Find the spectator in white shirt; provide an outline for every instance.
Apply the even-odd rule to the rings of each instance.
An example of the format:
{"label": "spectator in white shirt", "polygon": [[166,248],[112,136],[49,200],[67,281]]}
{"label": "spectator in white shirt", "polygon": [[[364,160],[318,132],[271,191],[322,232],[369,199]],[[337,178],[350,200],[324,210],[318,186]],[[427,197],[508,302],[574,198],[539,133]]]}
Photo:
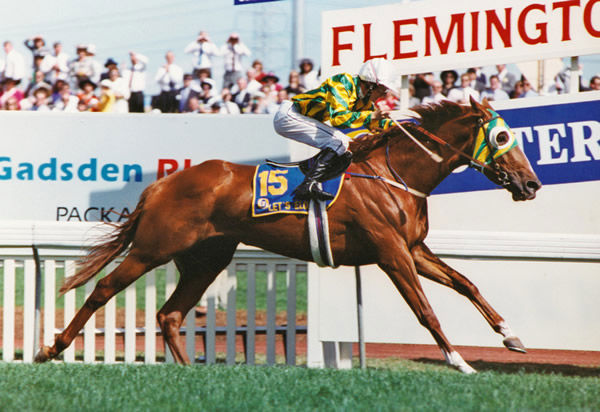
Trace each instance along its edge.
{"label": "spectator in white shirt", "polygon": [[129,110],[128,100],[130,96],[130,92],[129,88],[128,83],[124,78],[120,76],[119,70],[115,68],[109,70],[108,77],[112,84],[111,87],[115,97],[115,102],[112,111],[116,113],[127,113]]}
{"label": "spectator in white shirt", "polygon": [[156,100],[156,107],[164,113],[174,113],[178,112],[178,103],[176,98],[179,90],[182,86],[183,82],[183,71],[181,67],[175,63],[175,56],[172,51],[168,51],[165,56],[166,63],[158,69],[155,79],[161,90],[161,92]]}
{"label": "spectator in white shirt", "polygon": [[448,93],[448,99],[457,103],[464,104],[469,103],[471,95],[475,100],[479,101],[480,95],[475,89],[470,86],[471,79],[469,73],[463,73],[460,78],[461,86],[450,90]]}
{"label": "spectator in white shirt", "polygon": [[224,67],[225,71],[223,81],[223,87],[231,87],[238,81],[236,80],[244,75],[244,68],[240,58],[243,56],[250,56],[251,52],[245,44],[241,42],[237,33],[232,33],[229,37],[226,44],[221,49],[221,54],[224,59]]}
{"label": "spectator in white shirt", "polygon": [[441,81],[436,79],[435,81],[434,79],[431,86],[432,90],[432,95],[426,96],[422,99],[422,104],[438,103],[444,100],[449,100],[442,94],[443,86]]}
{"label": "spectator in white shirt", "polygon": [[51,70],[48,77],[51,82],[54,83],[58,80],[67,80],[69,71],[68,62],[69,58],[68,54],[62,51],[62,44],[59,42],[55,42],[53,45],[53,50],[52,54],[46,57],[51,64]]}
{"label": "spectator in white shirt", "polygon": [[487,89],[482,92],[481,97],[483,99],[485,98],[490,101],[507,100],[509,99],[509,95],[502,89],[499,77],[496,75],[492,75],[489,80],[490,84],[490,88]]}
{"label": "spectator in white shirt", "polygon": [[124,71],[122,76],[127,83],[130,92],[130,96],[128,102],[129,112],[136,113],[144,113],[144,92],[146,85],[146,71],[148,60],[147,56],[131,51],[129,54],[130,58],[130,63]]}
{"label": "spectator in white shirt", "polygon": [[315,89],[319,87],[321,83],[318,76],[318,72],[314,69],[314,65],[311,59],[305,58],[300,61],[299,66],[300,70],[299,74],[300,78],[300,84],[307,90],[311,90]]}
{"label": "spectator in white shirt", "polygon": [[229,88],[224,88],[221,93],[220,109],[218,113],[225,114],[240,114],[240,110],[238,105],[232,100],[232,95]]}
{"label": "spectator in white shirt", "polygon": [[23,56],[14,49],[12,42],[8,41],[4,41],[4,48],[6,56],[5,58],[3,74],[3,78],[10,78],[15,80],[20,81],[25,77],[25,62]]}
{"label": "spectator in white shirt", "polygon": [[517,80],[516,76],[508,71],[505,64],[499,64],[495,66],[497,70],[497,75],[501,83],[501,87],[508,95],[512,94],[515,88],[515,84]]}
{"label": "spectator in white shirt", "polygon": [[60,88],[58,92],[59,98],[54,102],[52,111],[74,112],[78,112],[78,106],[79,100],[77,96],[72,95],[70,87],[68,83],[64,83]]}
{"label": "spectator in white shirt", "polygon": [[207,72],[208,77],[212,77],[212,58],[219,55],[219,48],[212,42],[211,42],[207,32],[201,30],[196,40],[188,44],[184,50],[184,53],[191,54],[193,55],[193,75],[198,79],[201,71]]}

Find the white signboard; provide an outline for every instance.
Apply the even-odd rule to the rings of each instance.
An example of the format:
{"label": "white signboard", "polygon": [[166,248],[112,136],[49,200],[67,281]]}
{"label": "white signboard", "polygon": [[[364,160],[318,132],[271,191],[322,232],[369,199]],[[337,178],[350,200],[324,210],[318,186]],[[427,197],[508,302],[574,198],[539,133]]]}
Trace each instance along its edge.
{"label": "white signboard", "polygon": [[2,220],[35,220],[67,222],[92,221],[120,221],[133,211],[144,188],[161,177],[209,159],[218,158],[241,163],[254,164],[268,157],[281,160],[289,158],[289,140],[276,135],[272,126],[272,116],[252,115],[236,116],[235,121],[227,115],[168,115],[130,114],[126,115],[85,113],[70,114],[62,113],[0,112],[3,140],[0,150],[0,187],[2,195],[0,214]]}
{"label": "white signboard", "polygon": [[393,4],[382,6],[324,12],[322,16],[322,71],[325,77],[342,71],[357,72],[360,65],[371,58],[382,57],[395,63],[398,75],[457,68],[489,65],[600,53],[600,0],[537,1],[505,0],[454,1],[429,0],[400,4]]}

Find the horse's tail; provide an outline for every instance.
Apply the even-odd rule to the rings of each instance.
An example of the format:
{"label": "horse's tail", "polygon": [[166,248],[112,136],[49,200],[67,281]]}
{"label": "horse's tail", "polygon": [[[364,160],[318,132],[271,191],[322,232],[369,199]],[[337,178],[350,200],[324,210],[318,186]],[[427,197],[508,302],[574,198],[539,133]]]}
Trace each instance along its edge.
{"label": "horse's tail", "polygon": [[92,247],[81,263],[81,266],[75,275],[65,279],[60,291],[63,294],[86,283],[98,273],[109,263],[125,251],[133,240],[140,219],[143,211],[145,202],[153,184],[144,190],[134,211],[123,224],[119,225],[114,224],[114,230],[105,237],[104,241]]}

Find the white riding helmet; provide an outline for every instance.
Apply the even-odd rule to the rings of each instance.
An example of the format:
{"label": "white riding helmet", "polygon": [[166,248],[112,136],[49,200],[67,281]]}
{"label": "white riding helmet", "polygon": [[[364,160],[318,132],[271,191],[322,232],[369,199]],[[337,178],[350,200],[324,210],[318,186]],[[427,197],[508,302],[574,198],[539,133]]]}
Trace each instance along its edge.
{"label": "white riding helmet", "polygon": [[391,76],[391,69],[389,64],[385,58],[375,58],[363,63],[359,71],[358,75],[361,80],[370,82],[378,85],[382,85],[395,92],[395,83]]}

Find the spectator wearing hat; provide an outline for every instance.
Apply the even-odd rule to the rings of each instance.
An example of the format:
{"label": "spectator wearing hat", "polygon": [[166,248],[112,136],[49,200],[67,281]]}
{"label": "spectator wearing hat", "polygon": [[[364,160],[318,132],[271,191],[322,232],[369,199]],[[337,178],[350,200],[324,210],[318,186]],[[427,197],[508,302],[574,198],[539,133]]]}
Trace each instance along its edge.
{"label": "spectator wearing hat", "polygon": [[194,97],[197,99],[200,92],[200,87],[194,79],[193,75],[187,72],[183,77],[183,87],[179,91],[177,98],[179,102],[179,112],[183,113],[189,111],[189,104],[188,104],[190,97]]}
{"label": "spectator wearing hat", "polygon": [[163,113],[174,113],[178,112],[178,105],[177,98],[178,90],[182,87],[183,81],[183,71],[181,67],[175,63],[175,56],[172,51],[168,51],[165,56],[166,63],[158,69],[155,79],[161,90],[155,102],[156,107]]}
{"label": "spectator wearing hat", "polygon": [[454,70],[446,70],[441,72],[440,77],[442,84],[442,94],[447,97],[450,90],[456,87],[456,82],[458,79],[458,73]]}
{"label": "spectator wearing hat", "polygon": [[6,40],[3,44],[5,53],[5,58],[3,74],[3,78],[10,78],[15,80],[19,82],[25,77],[25,64],[23,56],[18,52],[14,48],[12,42]]}
{"label": "spectator wearing hat", "polygon": [[1,82],[0,101],[0,107],[4,107],[10,99],[16,99],[18,104],[25,96],[22,90],[17,88],[18,81],[9,77],[5,77]]}
{"label": "spectator wearing hat", "polygon": [[130,92],[130,96],[128,102],[129,108],[129,112],[138,113],[144,113],[144,93],[146,85],[146,71],[148,60],[148,58],[142,54],[131,51],[129,54],[130,56],[130,63],[124,71],[123,69],[123,77],[127,82]]}
{"label": "spectator wearing hat", "polygon": [[200,31],[200,32],[196,40],[188,44],[184,49],[184,53],[193,55],[193,74],[196,78],[200,78],[200,72],[204,72],[207,73],[208,77],[212,77],[212,59],[220,53],[219,48],[214,43],[210,41],[209,34],[205,31]]}
{"label": "spectator wearing hat", "polygon": [[74,86],[77,86],[83,79],[89,79],[96,84],[100,80],[101,72],[101,64],[92,58],[95,56],[95,47],[93,44],[85,45],[81,44],[76,47],[77,56],[70,64],[70,75],[75,83]]}
{"label": "spectator wearing hat", "polygon": [[23,110],[37,111],[50,111],[50,99],[52,86],[47,83],[43,82],[36,85],[34,89],[32,90],[30,98],[25,99],[21,102],[21,106]]}
{"label": "spectator wearing hat", "polygon": [[77,96],[79,100],[78,107],[79,111],[96,111],[99,102],[99,98],[95,94],[95,90],[97,85],[89,79],[85,79],[80,82],[78,86],[81,91]]}
{"label": "spectator wearing hat", "polygon": [[314,69],[314,65],[311,59],[307,58],[304,58],[300,61],[299,66],[300,71],[299,74],[300,85],[306,89],[304,90],[311,90],[315,89],[319,87],[321,82],[319,80],[318,72]]}
{"label": "spectator wearing hat", "polygon": [[104,80],[109,78],[109,72],[114,69],[118,69],[118,62],[117,62],[112,58],[108,58],[105,63],[104,66],[106,70],[100,75],[100,81]]}
{"label": "spectator wearing hat", "polygon": [[214,80],[208,78],[204,79],[200,85],[201,89],[199,94],[198,99],[203,110],[205,112],[209,111],[209,107],[217,100],[214,94],[215,84]]}
{"label": "spectator wearing hat", "polygon": [[225,45],[222,46],[221,53],[224,59],[224,70],[223,87],[231,87],[236,83],[238,78],[242,77],[244,73],[244,68],[241,60],[242,56],[250,56],[251,52],[245,44],[240,41],[239,34],[234,32],[230,34]]}
{"label": "spectator wearing hat", "polygon": [[100,97],[99,102],[97,107],[97,111],[107,113],[113,112],[116,99],[115,100],[115,95],[112,89],[113,83],[110,79],[105,79],[100,82]]}

